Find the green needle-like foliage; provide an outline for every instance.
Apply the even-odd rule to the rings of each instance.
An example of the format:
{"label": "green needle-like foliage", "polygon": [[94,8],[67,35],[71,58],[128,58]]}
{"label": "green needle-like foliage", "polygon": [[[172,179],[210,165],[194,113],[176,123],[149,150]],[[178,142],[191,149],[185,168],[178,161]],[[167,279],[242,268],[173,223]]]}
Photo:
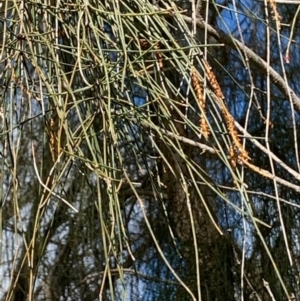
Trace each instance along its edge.
{"label": "green needle-like foliage", "polygon": [[6,0],[0,2],[0,165],[0,205],[0,300],[10,301],[57,300],[174,300],[234,301],[242,300],[300,300],[299,275],[300,270],[299,219],[300,166],[298,141],[300,102],[300,87],[296,71],[300,66],[298,9],[292,4],[273,1],[201,1],[95,0],[73,1],[69,0],[15,1]]}

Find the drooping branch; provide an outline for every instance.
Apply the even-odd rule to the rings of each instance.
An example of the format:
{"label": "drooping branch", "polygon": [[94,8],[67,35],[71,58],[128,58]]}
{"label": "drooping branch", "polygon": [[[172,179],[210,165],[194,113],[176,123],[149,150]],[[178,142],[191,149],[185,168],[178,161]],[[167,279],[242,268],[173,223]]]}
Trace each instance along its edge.
{"label": "drooping branch", "polygon": [[[300,113],[300,98],[296,94],[289,86],[281,75],[277,72],[270,66],[257,54],[252,50],[242,43],[233,37],[228,35],[222,31],[215,28],[205,22],[200,15],[197,19],[197,26],[201,29],[207,29],[207,33],[212,37],[216,39],[218,43],[222,43],[234,49],[238,48],[246,55],[247,59],[251,62],[265,74],[268,72],[273,83],[283,94],[287,99],[291,99],[295,107],[296,111]],[[183,18],[187,23],[192,24],[193,18],[183,15]]]}

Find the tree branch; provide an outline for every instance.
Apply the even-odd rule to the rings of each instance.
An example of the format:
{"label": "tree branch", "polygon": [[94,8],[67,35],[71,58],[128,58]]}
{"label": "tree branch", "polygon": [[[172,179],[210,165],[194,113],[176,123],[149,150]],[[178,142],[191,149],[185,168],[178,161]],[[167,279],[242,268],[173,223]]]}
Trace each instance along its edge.
{"label": "tree branch", "polygon": [[[201,17],[198,17],[197,22],[197,26],[202,29],[207,29],[208,34],[216,39],[218,43],[223,43],[232,48],[239,48],[255,66],[261,70],[266,74],[269,70],[269,74],[272,81],[288,100],[291,98],[296,110],[300,113],[300,99],[295,93],[288,85],[280,74],[278,73],[270,66],[258,55],[248,47],[231,36],[228,35],[222,31],[214,28],[210,25],[206,23]],[[192,18],[187,16],[183,15],[183,18],[187,23],[192,24],[193,20]]]}

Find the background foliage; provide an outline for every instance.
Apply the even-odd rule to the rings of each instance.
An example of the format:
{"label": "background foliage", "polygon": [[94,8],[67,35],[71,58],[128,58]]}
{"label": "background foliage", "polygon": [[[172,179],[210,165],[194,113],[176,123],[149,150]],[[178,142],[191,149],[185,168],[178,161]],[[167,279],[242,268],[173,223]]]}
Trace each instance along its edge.
{"label": "background foliage", "polygon": [[161,1],[134,0],[128,1],[7,0],[0,3],[0,52],[1,129],[0,142],[1,220],[0,300],[199,300],[300,300],[299,281],[300,264],[299,223],[300,167],[298,137],[300,103],[299,67],[299,4],[280,1]]}

